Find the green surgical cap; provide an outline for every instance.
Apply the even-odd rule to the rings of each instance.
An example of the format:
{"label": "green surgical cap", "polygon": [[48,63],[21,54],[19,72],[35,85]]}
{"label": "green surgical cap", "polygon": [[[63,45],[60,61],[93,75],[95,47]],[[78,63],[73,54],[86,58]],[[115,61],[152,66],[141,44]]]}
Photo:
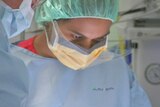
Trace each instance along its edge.
{"label": "green surgical cap", "polygon": [[41,5],[37,7],[35,17],[37,22],[40,23],[48,21],[50,21],[62,19],[81,18],[97,18],[110,20],[113,22],[117,19],[118,11],[118,0],[45,0]]}

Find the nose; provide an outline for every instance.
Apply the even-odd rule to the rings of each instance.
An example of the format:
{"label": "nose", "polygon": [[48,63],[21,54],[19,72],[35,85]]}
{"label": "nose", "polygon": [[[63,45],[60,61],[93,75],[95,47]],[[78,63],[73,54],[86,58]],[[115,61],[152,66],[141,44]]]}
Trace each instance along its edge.
{"label": "nose", "polygon": [[92,47],[94,44],[93,40],[89,39],[87,39],[82,43],[84,44],[84,48],[88,49]]}

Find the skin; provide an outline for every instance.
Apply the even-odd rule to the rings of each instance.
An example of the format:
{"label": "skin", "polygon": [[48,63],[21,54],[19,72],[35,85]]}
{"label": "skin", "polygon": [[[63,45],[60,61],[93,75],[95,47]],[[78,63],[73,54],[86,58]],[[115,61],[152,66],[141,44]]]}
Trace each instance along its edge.
{"label": "skin", "polygon": [[[18,9],[20,6],[23,0],[1,0],[4,2],[13,9]],[[32,0],[31,8],[32,7],[36,6],[34,5],[40,0]]]}
{"label": "skin", "polygon": [[4,2],[13,9],[18,9],[23,0],[1,0]]}
{"label": "skin", "polygon": [[[96,43],[98,42],[105,37],[106,37],[107,34],[109,34],[109,32],[112,22],[108,20],[92,18],[82,18],[80,19],[72,19],[65,21],[67,20],[62,20],[58,21],[58,24],[61,31],[67,40],[68,39],[70,41],[87,49],[91,47]],[[55,58],[55,57],[49,49],[47,45],[46,40],[45,33],[42,33],[42,34],[36,37],[34,42],[34,46],[37,51],[39,55],[46,57],[50,57]]]}

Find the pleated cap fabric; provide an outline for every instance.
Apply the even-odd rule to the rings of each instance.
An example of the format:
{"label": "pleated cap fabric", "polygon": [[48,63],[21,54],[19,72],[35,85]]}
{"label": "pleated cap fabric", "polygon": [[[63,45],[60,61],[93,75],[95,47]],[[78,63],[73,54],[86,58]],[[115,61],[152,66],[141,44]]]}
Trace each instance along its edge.
{"label": "pleated cap fabric", "polygon": [[118,0],[44,0],[44,1],[41,5],[37,7],[35,16],[36,20],[38,23],[47,22],[55,20],[64,19],[81,18],[97,18],[111,20],[112,22],[116,21],[118,13]]}

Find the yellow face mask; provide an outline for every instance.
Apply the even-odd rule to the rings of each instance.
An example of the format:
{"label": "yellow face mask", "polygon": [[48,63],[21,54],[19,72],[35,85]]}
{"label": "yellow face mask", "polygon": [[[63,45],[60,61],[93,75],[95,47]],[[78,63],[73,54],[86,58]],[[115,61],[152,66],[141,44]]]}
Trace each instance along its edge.
{"label": "yellow face mask", "polygon": [[57,57],[58,60],[66,66],[72,69],[76,70],[83,69],[90,65],[102,52],[106,50],[106,47],[101,47],[97,49],[96,49],[88,55],[81,54],[81,53],[73,49],[71,49],[67,47],[63,46],[59,44],[57,44],[57,45],[53,47],[49,45],[48,45],[53,54]]}
{"label": "yellow face mask", "polygon": [[[87,52],[81,48],[67,40],[60,35],[63,35],[58,28],[58,27],[57,23],[53,22],[53,26],[50,26],[50,30],[46,31],[47,43],[49,48],[59,61],[66,66],[74,70],[85,69],[87,67],[100,56],[100,54],[106,50],[107,50],[107,39],[105,40],[104,41],[101,45],[97,45],[97,47],[92,47],[94,48],[89,51],[91,52]],[[54,28],[51,28],[52,27]]]}

